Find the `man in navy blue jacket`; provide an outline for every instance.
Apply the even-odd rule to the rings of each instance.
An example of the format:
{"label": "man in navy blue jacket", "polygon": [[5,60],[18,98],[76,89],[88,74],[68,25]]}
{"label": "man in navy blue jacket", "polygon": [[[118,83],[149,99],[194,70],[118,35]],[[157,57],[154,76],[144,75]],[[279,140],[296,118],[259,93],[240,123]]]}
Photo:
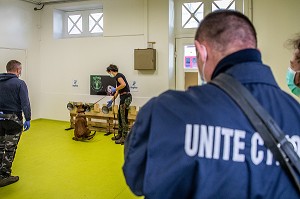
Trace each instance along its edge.
{"label": "man in navy blue jacket", "polygon": [[[19,140],[24,126],[24,132],[30,128],[31,113],[31,109],[28,94],[28,90],[26,85],[24,81],[18,78],[21,75],[22,67],[20,62],[16,60],[12,60],[7,63],[6,70],[7,68],[7,73],[0,74],[0,187],[8,185],[15,182],[19,180],[19,176],[11,176],[11,169],[14,158]],[[23,117],[22,113],[24,113],[25,121],[23,125]]]}
{"label": "man in navy blue jacket", "polygon": [[[264,141],[251,125],[246,117],[240,109],[227,94],[212,84],[203,84],[205,85],[191,87],[186,91],[168,91],[152,99],[143,106],[139,112],[137,119],[125,143],[125,161],[123,169],[127,184],[136,195],[143,195],[149,199],[194,199],[207,198],[211,199],[222,198],[238,199],[251,198],[287,198],[291,199],[300,197],[293,184],[278,163],[274,160],[273,155],[264,145]],[[295,147],[296,152],[300,154],[300,104],[279,88],[273,76],[270,68],[262,63],[260,53],[257,49],[256,31],[249,19],[239,12],[224,10],[214,12],[206,16],[198,28],[195,39],[199,72],[204,81],[208,82],[222,73],[227,73],[243,84],[275,120]]]}

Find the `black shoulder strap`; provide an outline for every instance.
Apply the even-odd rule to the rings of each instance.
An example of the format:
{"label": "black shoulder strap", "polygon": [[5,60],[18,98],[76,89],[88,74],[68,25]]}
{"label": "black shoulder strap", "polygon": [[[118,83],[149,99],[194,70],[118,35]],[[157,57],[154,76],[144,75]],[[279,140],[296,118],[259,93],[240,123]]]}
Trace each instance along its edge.
{"label": "black shoulder strap", "polygon": [[255,129],[260,135],[264,141],[265,146],[270,149],[273,154],[275,158],[279,162],[281,166],[291,179],[299,192],[300,192],[300,184],[299,179],[297,173],[300,174],[300,159],[294,149],[292,144],[288,141],[284,133],[273,119],[263,107],[259,103],[253,96],[240,82],[236,80],[228,74],[222,73],[210,82],[218,87],[224,91],[236,102],[247,117]]}

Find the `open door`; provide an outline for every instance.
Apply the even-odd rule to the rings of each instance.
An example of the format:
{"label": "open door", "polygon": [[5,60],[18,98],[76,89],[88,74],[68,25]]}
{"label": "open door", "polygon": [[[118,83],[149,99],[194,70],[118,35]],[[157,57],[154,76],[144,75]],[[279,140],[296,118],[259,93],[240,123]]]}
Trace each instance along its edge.
{"label": "open door", "polygon": [[22,80],[26,81],[26,73],[27,69],[26,64],[26,50],[24,49],[16,49],[0,48],[0,73],[6,73],[6,65],[8,61],[12,60],[16,60],[22,63],[22,73],[20,77]]}
{"label": "open door", "polygon": [[179,38],[181,39],[176,39],[176,90],[185,90],[190,86],[199,85],[201,80],[199,74],[197,65],[196,52],[194,44],[194,38]]}

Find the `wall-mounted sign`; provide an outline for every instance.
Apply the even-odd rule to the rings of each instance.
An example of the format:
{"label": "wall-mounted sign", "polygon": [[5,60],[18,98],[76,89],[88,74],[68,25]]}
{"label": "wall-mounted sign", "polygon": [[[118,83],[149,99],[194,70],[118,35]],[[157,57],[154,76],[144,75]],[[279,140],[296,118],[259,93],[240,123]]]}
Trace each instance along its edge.
{"label": "wall-mounted sign", "polygon": [[138,92],[138,86],[136,81],[132,81],[132,83],[130,85],[130,91],[133,92]]}
{"label": "wall-mounted sign", "polygon": [[111,86],[115,87],[116,86],[116,82],[115,78],[111,78],[110,76],[106,75],[90,75],[90,95],[107,95],[111,93],[108,91]]}
{"label": "wall-mounted sign", "polygon": [[185,56],[185,68],[188,69],[197,69],[197,61],[196,56]]}

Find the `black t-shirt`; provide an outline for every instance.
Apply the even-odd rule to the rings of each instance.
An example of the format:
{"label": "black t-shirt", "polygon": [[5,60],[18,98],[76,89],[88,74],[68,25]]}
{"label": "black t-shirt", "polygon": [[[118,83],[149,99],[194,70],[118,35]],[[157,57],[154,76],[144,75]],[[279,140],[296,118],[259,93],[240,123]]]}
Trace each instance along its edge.
{"label": "black t-shirt", "polygon": [[119,94],[121,94],[125,92],[130,92],[130,88],[128,83],[125,77],[122,73],[117,73],[117,75],[115,76],[117,84],[117,88],[120,84],[118,81],[118,78],[122,78],[126,84],[126,85],[123,89],[119,90]]}

